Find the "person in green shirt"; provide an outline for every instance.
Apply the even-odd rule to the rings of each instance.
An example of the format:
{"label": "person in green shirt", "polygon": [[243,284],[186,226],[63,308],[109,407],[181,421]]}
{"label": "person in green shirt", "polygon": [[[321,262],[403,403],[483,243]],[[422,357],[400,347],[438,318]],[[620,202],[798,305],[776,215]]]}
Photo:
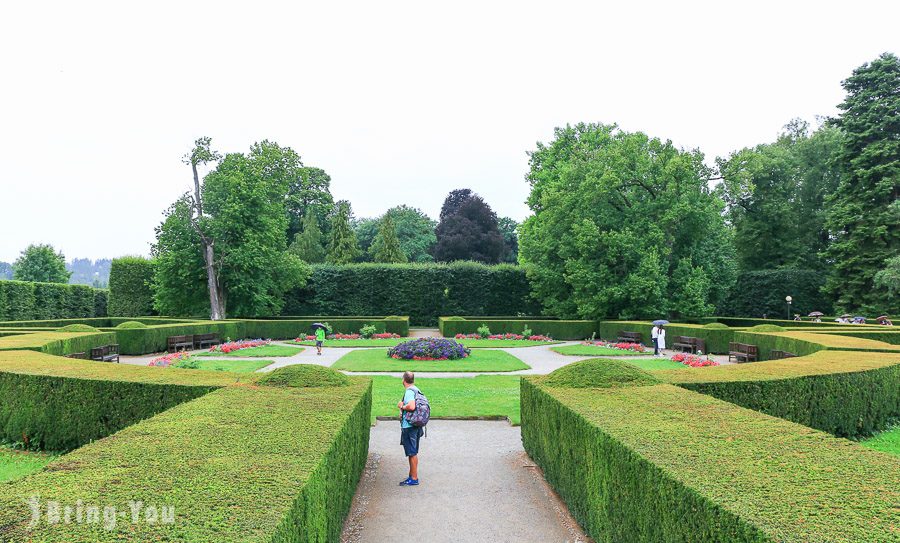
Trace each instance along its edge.
{"label": "person in green shirt", "polygon": [[324,341],[325,341],[326,335],[324,328],[318,327],[320,328],[316,328],[315,335],[316,341],[317,355],[322,355],[322,349]]}

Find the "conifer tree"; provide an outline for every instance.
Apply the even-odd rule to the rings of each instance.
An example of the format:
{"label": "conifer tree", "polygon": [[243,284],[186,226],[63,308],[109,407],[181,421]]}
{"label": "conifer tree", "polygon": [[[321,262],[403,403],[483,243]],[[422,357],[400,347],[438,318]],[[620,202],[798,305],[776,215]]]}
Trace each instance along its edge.
{"label": "conifer tree", "polygon": [[289,250],[296,255],[302,260],[309,263],[321,263],[325,261],[326,253],[323,242],[323,236],[318,224],[317,216],[313,210],[307,210],[301,223],[302,230],[296,234]]}
{"label": "conifer tree", "polygon": [[327,251],[326,262],[334,264],[345,264],[353,262],[359,254],[358,244],[356,235],[351,225],[351,211],[349,201],[338,201],[330,220],[331,229]]}
{"label": "conifer tree", "polygon": [[390,215],[386,214],[382,220],[378,232],[372,246],[373,261],[381,263],[402,263],[407,262],[407,257],[403,252],[398,239],[395,225]]}

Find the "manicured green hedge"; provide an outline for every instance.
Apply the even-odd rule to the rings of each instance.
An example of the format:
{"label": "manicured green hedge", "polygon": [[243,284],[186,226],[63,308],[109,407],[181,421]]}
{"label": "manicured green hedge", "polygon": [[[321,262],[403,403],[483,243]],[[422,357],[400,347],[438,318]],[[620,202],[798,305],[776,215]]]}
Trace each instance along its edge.
{"label": "manicured green hedge", "polygon": [[380,264],[314,265],[312,274],[305,288],[288,294],[283,315],[408,315],[413,326],[436,326],[439,315],[513,315],[538,313],[540,308],[530,297],[530,288],[523,268],[510,265],[489,266],[470,262],[447,264]]}
{"label": "manicured green hedge", "polygon": [[[126,381],[120,376],[112,377],[107,371],[96,373],[99,368],[110,368],[110,364],[78,360],[65,360],[38,353],[0,353],[0,441],[27,442],[29,447],[59,451],[70,450],[106,436],[181,403],[203,395],[218,387],[206,385],[166,384],[134,381],[135,376],[146,377],[146,373],[161,370],[128,366],[119,366],[120,373],[132,378]],[[57,375],[35,374],[40,364]]]}
{"label": "manicured green hedge", "polygon": [[865,353],[838,351],[821,351],[806,357],[704,369],[700,371],[666,370],[653,373],[680,386],[758,411],[843,437],[863,437],[885,428],[893,420],[900,418],[900,354]]}
{"label": "manicured green hedge", "polygon": [[247,337],[244,333],[244,327],[240,321],[199,321],[192,323],[159,325],[141,329],[115,329],[119,345],[120,353],[128,355],[139,355],[166,351],[168,337],[172,336],[217,333],[223,341],[227,339],[235,340]]}
{"label": "manicured green hedge", "polygon": [[765,314],[769,317],[782,318],[786,316],[788,310],[785,298],[789,294],[792,298],[791,313],[798,313],[804,316],[813,311],[819,311],[829,315],[832,310],[831,302],[820,292],[825,280],[825,274],[820,271],[801,269],[780,269],[744,272],[739,275],[730,294],[724,298],[724,304],[718,308],[717,314],[731,316],[746,316],[761,317]]}
{"label": "manicured green hedge", "polygon": [[445,337],[453,337],[457,334],[465,334],[476,333],[478,328],[484,323],[488,326],[493,334],[510,333],[521,334],[526,327],[532,330],[533,334],[548,335],[554,339],[567,340],[577,340],[589,338],[595,333],[596,321],[578,320],[563,320],[531,319],[527,317],[511,320],[482,319],[478,317],[472,317],[470,321],[462,317],[439,317],[439,332]]}
{"label": "manicured green hedge", "polygon": [[145,316],[154,314],[153,295],[151,288],[154,272],[154,266],[152,261],[142,257],[129,256],[113,259],[111,264],[109,280],[109,294],[108,315],[116,317],[128,317]]}
{"label": "manicured green hedge", "polygon": [[716,543],[893,541],[896,537],[896,502],[900,485],[900,460],[799,425],[742,408],[714,398],[669,385],[640,386],[606,389],[545,387],[541,378],[525,377],[521,383],[522,436],[525,449],[589,535],[598,543],[683,541]]}
{"label": "manicured green hedge", "polygon": [[322,316],[291,319],[251,320],[243,319],[239,321],[244,325],[244,337],[279,339],[294,339],[302,333],[311,333],[310,325],[316,322],[327,322],[335,333],[358,333],[362,327],[371,324],[375,326],[378,333],[394,333],[404,337],[409,335],[409,317],[333,317]]}
{"label": "manicured green hedge", "polygon": [[[0,521],[5,539],[49,542],[92,543],[162,541],[198,541],[223,543],[254,541],[296,542],[339,541],[341,529],[367,458],[371,407],[371,382],[367,379],[355,378],[349,386],[324,388],[228,387],[176,407],[119,432],[111,438],[91,443],[51,463],[47,469],[11,485],[0,485]],[[75,523],[39,524],[29,531],[31,515],[25,500],[36,495],[68,505],[81,504],[119,507],[128,514],[110,531],[101,524]],[[129,502],[174,507],[175,523],[132,523]]]}
{"label": "manicured green hedge", "polygon": [[87,286],[51,283],[41,283],[0,280],[0,321],[11,320],[22,320],[76,318],[106,316],[97,313],[103,304],[98,302],[98,296],[102,297],[105,291]]}
{"label": "manicured green hedge", "polygon": [[846,331],[846,329],[833,329],[826,331],[815,330],[816,333],[827,333],[830,335],[854,337],[864,339],[883,342],[894,345],[900,345],[900,328],[896,327],[885,327],[885,330],[873,330],[875,331],[862,330]]}
{"label": "manicured green hedge", "polygon": [[[728,353],[728,343],[734,340],[734,334],[740,329],[713,329],[705,328],[701,325],[689,324],[670,324],[665,326],[667,347],[671,348],[676,336],[698,337],[705,341],[707,351],[711,353]],[[643,342],[650,346],[652,323],[641,321],[599,321],[598,326],[598,337],[604,340],[615,341],[619,332],[624,331],[639,332],[643,334]]]}
{"label": "manicured green hedge", "polygon": [[0,351],[10,351],[27,350],[62,356],[74,353],[88,353],[92,348],[116,343],[116,335],[108,332],[78,333],[69,332],[43,331],[41,332],[31,332],[0,338]]}
{"label": "manicured green hedge", "polygon": [[773,349],[789,351],[802,356],[819,350],[826,349],[848,351],[888,352],[900,352],[900,346],[869,339],[858,338],[850,336],[796,331],[755,333],[749,332],[735,334],[736,341],[759,345],[760,360],[766,360],[770,358],[770,351]]}
{"label": "manicured green hedge", "polygon": [[841,327],[848,329],[864,328],[868,329],[873,327],[873,325],[853,325],[847,324],[843,325],[835,323],[832,318],[824,317],[822,322],[814,322],[809,320],[799,321],[767,318],[769,319],[738,317],[706,317],[698,320],[702,324],[713,322],[719,322],[727,325],[731,327],[750,327],[758,325],[772,324],[788,328],[812,328],[819,329]]}

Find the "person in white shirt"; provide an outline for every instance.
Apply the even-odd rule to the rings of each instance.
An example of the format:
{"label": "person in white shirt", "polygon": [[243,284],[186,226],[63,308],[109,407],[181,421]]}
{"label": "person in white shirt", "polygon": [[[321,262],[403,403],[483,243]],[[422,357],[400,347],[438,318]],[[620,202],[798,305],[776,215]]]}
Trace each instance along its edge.
{"label": "person in white shirt", "polygon": [[662,357],[666,356],[662,353],[666,347],[665,340],[665,330],[663,326],[658,326],[658,332],[656,342],[656,351],[658,356]]}
{"label": "person in white shirt", "polygon": [[661,328],[655,324],[651,330],[651,340],[653,344],[654,348],[654,355],[657,356],[659,355],[659,348],[658,341],[659,333]]}

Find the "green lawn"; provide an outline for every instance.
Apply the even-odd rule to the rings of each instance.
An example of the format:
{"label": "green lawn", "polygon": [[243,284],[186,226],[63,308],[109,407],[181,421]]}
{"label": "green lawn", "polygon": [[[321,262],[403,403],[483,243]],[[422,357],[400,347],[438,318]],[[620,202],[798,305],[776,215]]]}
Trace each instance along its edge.
{"label": "green lawn", "polygon": [[55,458],[55,455],[37,452],[23,451],[17,451],[4,447],[0,447],[0,483],[20,478],[40,470],[49,462]]}
{"label": "green lawn", "polygon": [[[485,375],[472,378],[416,378],[416,385],[428,397],[433,417],[455,417],[468,418],[506,416],[516,425],[520,424],[520,393],[518,376]],[[380,416],[398,417],[397,403],[401,400],[404,390],[400,378],[384,376],[373,376],[373,417]]]}
{"label": "green lawn", "polygon": [[418,372],[502,372],[529,369],[530,367],[515,357],[503,351],[484,350],[474,351],[467,358],[459,360],[433,361],[417,361],[397,360],[389,358],[385,349],[370,349],[349,352],[332,365],[333,369],[348,371],[389,372],[411,371]]}
{"label": "green lawn", "polygon": [[900,425],[878,434],[861,442],[866,447],[900,456]]}
{"label": "green lawn", "polygon": [[[215,371],[227,371],[241,373],[250,373],[274,363],[272,360],[246,360],[228,359],[224,360],[201,358],[192,358],[188,363],[190,369],[197,369]],[[185,367],[185,362],[179,362],[173,366],[179,368]],[[192,366],[194,362],[198,363],[196,367]]]}
{"label": "green lawn", "polygon": [[[507,340],[466,339],[456,341],[470,348],[507,348],[528,347],[560,343],[551,341]],[[405,338],[364,340],[363,339],[353,340],[327,340],[323,343],[325,347],[345,348],[357,347],[391,347],[403,342],[416,338]],[[311,346],[315,345],[315,341],[292,341],[287,343],[298,345]]]}
{"label": "green lawn", "polygon": [[219,352],[206,352],[198,354],[195,356],[210,357],[291,357],[305,350],[303,348],[280,345],[263,345],[263,346],[240,349],[227,354]]}
{"label": "green lawn", "polygon": [[[373,347],[391,347],[412,338],[394,338],[392,339],[371,339],[367,340],[363,339],[335,340],[326,340],[323,347],[346,348]],[[289,341],[288,343],[296,345],[315,346],[315,341]]]}
{"label": "green lawn", "polygon": [[552,348],[550,349],[563,355],[582,356],[645,356],[649,353],[638,353],[630,351],[616,349],[600,346],[580,344]]}

